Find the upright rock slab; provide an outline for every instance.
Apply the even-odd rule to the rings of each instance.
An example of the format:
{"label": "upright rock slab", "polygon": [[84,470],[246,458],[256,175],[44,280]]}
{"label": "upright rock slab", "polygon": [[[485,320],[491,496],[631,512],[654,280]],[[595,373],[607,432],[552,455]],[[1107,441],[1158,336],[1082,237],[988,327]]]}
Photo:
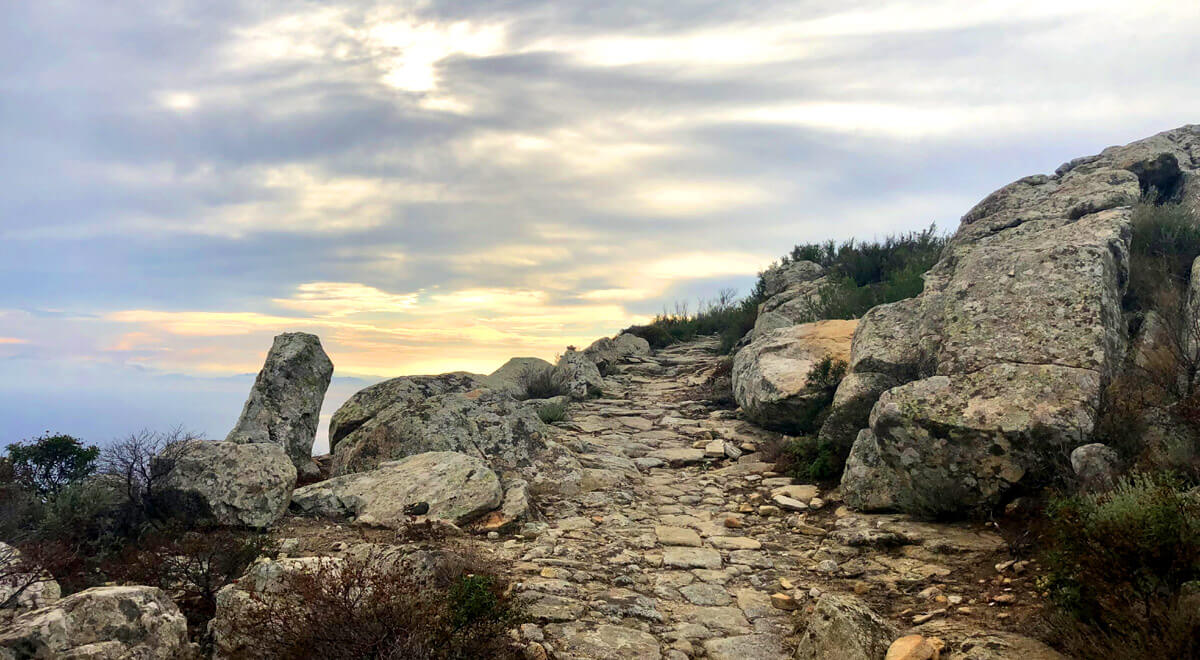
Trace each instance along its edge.
{"label": "upright rock slab", "polygon": [[585,399],[602,394],[604,383],[600,372],[595,363],[583,353],[569,348],[562,356],[555,367],[564,373],[564,381],[571,397],[580,400]]}
{"label": "upright rock slab", "polygon": [[333,364],[325,353],[317,336],[304,333],[285,333],[277,336],[245,404],[240,419],[226,438],[226,442],[245,443],[272,443],[282,446],[298,470],[312,472],[311,453],[318,424],[321,405],[333,373]]}
{"label": "upright rock slab", "polygon": [[152,467],[156,474],[162,475],[161,490],[164,505],[180,515],[211,521],[224,526],[260,528],[270,527],[285,511],[297,479],[297,470],[281,446],[267,443],[240,444],[228,442],[190,441],[169,447],[167,452],[155,458]]}
{"label": "upright rock slab", "polygon": [[825,357],[846,361],[849,357],[851,341],[857,320],[829,320],[780,328],[759,336],[735,355],[732,370],[733,395],[747,418],[766,428],[792,433],[810,433],[817,410],[826,404],[817,397],[827,395],[809,386],[808,377],[813,368]]}
{"label": "upright rock slab", "polygon": [[1199,192],[1194,176],[1200,161],[1200,126],[1188,126],[1063,165],[1053,176],[1030,176],[991,194],[965,216],[938,263],[926,275],[925,290],[918,298],[877,308],[862,319],[853,345],[849,378],[841,386],[858,390],[838,398],[855,406],[827,434],[845,441],[872,397],[879,397],[865,423],[870,432],[857,434],[842,481],[843,496],[851,507],[949,513],[995,506],[1016,483],[1035,485],[1045,480],[1072,448],[1086,442],[1093,430],[1100,392],[1125,359],[1128,337],[1121,303],[1128,278],[1131,206],[1150,187],[1194,205]]}
{"label": "upright rock slab", "polygon": [[93,660],[173,660],[191,657],[187,636],[187,621],[177,606],[158,588],[146,586],[108,586],[85,590],[62,599],[50,606],[35,610],[18,617],[0,631],[0,658],[73,658]]}
{"label": "upright rock slab", "polygon": [[382,464],[374,470],[335,477],[326,481],[297,489],[292,496],[292,509],[298,513],[341,519],[351,519],[360,524],[397,527],[409,518],[405,510],[421,503],[429,505],[425,515],[460,525],[471,522],[501,505],[503,494],[498,476],[479,458],[455,452],[429,452]]}

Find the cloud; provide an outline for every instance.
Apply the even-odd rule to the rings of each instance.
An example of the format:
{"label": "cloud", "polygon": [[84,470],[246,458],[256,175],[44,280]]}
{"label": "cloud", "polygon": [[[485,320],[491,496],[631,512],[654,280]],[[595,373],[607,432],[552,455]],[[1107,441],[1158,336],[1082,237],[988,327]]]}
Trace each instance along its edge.
{"label": "cloud", "polygon": [[85,0],[0,5],[0,142],[0,281],[0,379],[20,379],[11,364],[56,366],[83,385],[107,367],[213,375],[256,371],[274,333],[295,328],[319,333],[341,373],[384,375],[451,369],[490,370],[515,353],[547,357],[635,322],[676,299],[710,296],[723,286],[750,287],[755,273],[796,242],[872,235],[954,223],[974,202],[1011,179],[1052,169],[1065,160],[1195,120],[1200,6],[1184,2],[958,2],[636,3],[626,2],[386,3],[373,0],[163,3],[123,12]]}

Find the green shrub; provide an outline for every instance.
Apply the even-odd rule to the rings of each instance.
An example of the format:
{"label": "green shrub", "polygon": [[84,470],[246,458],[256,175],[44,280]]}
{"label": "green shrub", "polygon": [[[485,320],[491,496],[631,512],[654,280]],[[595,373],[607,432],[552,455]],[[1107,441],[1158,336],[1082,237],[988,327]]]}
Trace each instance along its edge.
{"label": "green shrub", "polygon": [[551,402],[540,407],[538,411],[538,415],[542,422],[547,423],[553,423],[563,421],[566,417],[566,404],[561,402]]}
{"label": "green shrub", "polygon": [[9,444],[7,448],[8,461],[16,480],[43,497],[52,495],[70,483],[81,480],[94,472],[100,451],[97,447],[84,445],[79,439],[63,434],[52,435],[48,433],[28,443],[22,442]]}
{"label": "green shrub", "polygon": [[848,366],[845,361],[826,356],[811,369],[806,379],[807,388],[811,393],[805,413],[792,431],[798,436],[782,447],[775,468],[801,481],[824,481],[834,479],[840,476],[846,457],[830,444],[820,442],[815,436],[827,416],[836,391],[846,373]]}
{"label": "green shrub", "polygon": [[697,312],[691,314],[686,303],[677,303],[674,313],[665,311],[656,317],[649,325],[629,327],[622,331],[634,334],[647,340],[653,349],[663,348],[673,343],[691,340],[698,336],[720,336],[720,354],[729,354],[734,346],[756,323],[758,306],[761,300],[761,281],[754,295],[740,300],[736,298],[736,291],[731,289],[722,290],[715,301],[700,301]]}
{"label": "green shrub", "polygon": [[873,307],[917,296],[923,291],[923,274],[936,263],[947,241],[946,237],[938,234],[934,225],[925,230],[887,237],[879,241],[860,242],[852,239],[839,245],[832,241],[820,244],[797,245],[782,263],[801,260],[813,261],[825,267],[827,280],[804,309],[806,321],[858,318]]}
{"label": "green shrub", "polygon": [[[1186,492],[1173,477],[1140,473],[1122,479],[1111,491],[1099,494],[1083,494],[1054,500],[1048,510],[1049,529],[1044,561],[1047,572],[1042,584],[1060,610],[1056,635],[1067,647],[1087,643],[1119,644],[1122,653],[1111,657],[1195,657],[1200,650],[1200,619],[1196,615],[1196,603],[1190,600],[1191,585],[1200,578],[1200,505],[1195,494]],[[1086,657],[1100,649],[1075,648],[1069,649]]]}
{"label": "green shrub", "polygon": [[[1130,278],[1125,301],[1126,309],[1141,315],[1160,307],[1162,299],[1180,296],[1188,285],[1192,263],[1200,254],[1200,221],[1181,203],[1156,204],[1154,196],[1146,196],[1134,207],[1132,219],[1133,232],[1130,247]],[[1172,313],[1176,310],[1158,310]]]}

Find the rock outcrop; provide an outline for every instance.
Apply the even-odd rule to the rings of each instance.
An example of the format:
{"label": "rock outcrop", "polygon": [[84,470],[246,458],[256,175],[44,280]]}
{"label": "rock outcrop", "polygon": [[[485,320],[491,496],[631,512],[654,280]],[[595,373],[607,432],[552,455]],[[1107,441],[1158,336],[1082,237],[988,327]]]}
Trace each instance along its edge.
{"label": "rock outcrop", "polygon": [[765,300],[760,304],[754,328],[751,333],[751,339],[755,339],[774,330],[812,321],[811,301],[825,282],[825,269],[815,262],[800,260],[774,266],[762,274]]}
{"label": "rock outcrop", "polygon": [[[538,417],[534,408],[516,400],[506,391],[480,389],[459,393],[448,393],[422,398],[404,389],[405,395],[361,424],[334,447],[333,475],[342,475],[374,469],[382,463],[430,451],[452,451],[481,457],[507,480],[510,475],[526,479],[534,492],[572,492],[579,488],[581,469],[577,460],[565,449],[550,439],[551,431]],[[457,376],[449,380],[462,382]]]}
{"label": "rock outcrop", "polygon": [[585,356],[595,364],[601,374],[606,374],[615,365],[631,357],[650,355],[650,345],[645,339],[628,333],[623,333],[614,338],[601,338],[586,348],[583,352]]}
{"label": "rock outcrop", "polygon": [[498,476],[479,458],[455,452],[428,452],[385,463],[372,470],[345,475],[297,489],[292,496],[291,508],[298,513],[354,521],[359,524],[397,528],[411,517],[407,512],[424,502],[425,516],[462,526],[501,506],[503,494]]}
{"label": "rock outcrop", "polygon": [[488,386],[483,377],[465,372],[453,372],[448,374],[398,377],[367,387],[353,395],[332,415],[329,426],[330,451],[335,451],[339,443],[356,432],[367,423],[384,414],[389,408],[400,407],[443,394],[476,390]]}
{"label": "rock outcrop", "polygon": [[567,391],[572,398],[582,400],[602,394],[604,384],[603,379],[595,363],[583,353],[569,348],[559,359],[556,368],[563,372],[563,378]]}
{"label": "rock outcrop", "polygon": [[483,383],[486,387],[508,391],[517,397],[524,397],[526,393],[523,380],[530,374],[555,369],[554,365],[542,359],[534,357],[516,357],[509,360],[495,371],[483,379]]}
{"label": "rock outcrop", "polygon": [[240,444],[229,442],[189,441],[171,447],[163,454],[154,459],[153,471],[162,476],[161,495],[164,505],[183,517],[210,521],[227,526],[262,528],[270,526],[285,512],[297,478],[297,470],[281,445],[267,443]]}
{"label": "rock outcrop", "polygon": [[277,336],[251,391],[237,424],[226,438],[226,442],[247,443],[272,443],[282,446],[298,470],[312,472],[311,452],[318,424],[321,405],[332,377],[333,364],[325,353],[317,336],[304,333],[285,333]]}
{"label": "rock outcrop", "polygon": [[94,660],[172,660],[193,657],[188,643],[186,619],[175,604],[158,588],[146,586],[111,586],[93,588],[68,596],[47,607],[31,611],[15,619],[0,631],[0,659],[35,658],[71,658]]}
{"label": "rock outcrop", "polygon": [[855,507],[950,512],[994,506],[1016,484],[1035,484],[1047,478],[1064,455],[1090,438],[1102,389],[1125,360],[1128,337],[1121,304],[1127,282],[1131,204],[1152,187],[1171,197],[1197,195],[1192,176],[1200,160],[1200,127],[1189,126],[1066,164],[1052,176],[1030,176],[991,194],[967,214],[939,261],[926,276],[925,291],[917,298],[874,309],[862,319],[855,337],[846,387],[858,390],[838,399],[853,403],[856,413],[842,416],[830,433],[844,439],[872,396],[878,397],[865,424],[868,433],[857,433],[841,486],[847,502]]}
{"label": "rock outcrop", "polygon": [[747,418],[767,428],[784,432],[803,433],[815,431],[811,428],[817,412],[827,404],[826,393],[811,385],[807,376],[822,359],[849,360],[851,339],[858,321],[828,320],[780,328],[761,335],[737,353],[733,361],[732,376],[734,396]]}

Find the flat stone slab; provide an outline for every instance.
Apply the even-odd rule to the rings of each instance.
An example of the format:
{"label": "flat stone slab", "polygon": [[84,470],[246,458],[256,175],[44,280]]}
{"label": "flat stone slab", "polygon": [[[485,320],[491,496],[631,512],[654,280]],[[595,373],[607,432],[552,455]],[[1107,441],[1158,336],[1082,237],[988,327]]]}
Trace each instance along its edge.
{"label": "flat stone slab", "polygon": [[663,549],[663,564],[668,567],[718,569],[722,566],[722,560],[720,555],[716,550],[703,548],[676,546],[670,546]]}
{"label": "flat stone slab", "polygon": [[755,634],[707,640],[702,644],[709,660],[776,660],[787,657],[781,638],[776,635],[764,634]]}
{"label": "flat stone slab", "polygon": [[772,500],[776,505],[785,510],[792,511],[806,511],[809,507],[804,502],[782,494],[772,495]]}
{"label": "flat stone slab", "polygon": [[753,538],[736,536],[714,536],[709,539],[710,544],[714,547],[719,549],[734,550],[756,550],[762,547],[762,543]]}
{"label": "flat stone slab", "polygon": [[679,527],[661,525],[655,527],[655,532],[659,542],[665,546],[682,546],[699,547],[703,544],[698,533],[690,529]]}
{"label": "flat stone slab", "polygon": [[705,606],[722,606],[731,604],[733,599],[725,589],[717,585],[701,582],[682,587],[678,590],[691,604]]}
{"label": "flat stone slab", "polygon": [[800,484],[802,485],[789,485],[776,488],[772,490],[772,496],[784,496],[807,503],[819,495],[819,491],[816,485]]}
{"label": "flat stone slab", "polygon": [[674,449],[661,449],[650,452],[647,456],[651,458],[658,458],[673,466],[678,466],[699,463],[705,461],[705,453],[703,449],[681,448]]}

